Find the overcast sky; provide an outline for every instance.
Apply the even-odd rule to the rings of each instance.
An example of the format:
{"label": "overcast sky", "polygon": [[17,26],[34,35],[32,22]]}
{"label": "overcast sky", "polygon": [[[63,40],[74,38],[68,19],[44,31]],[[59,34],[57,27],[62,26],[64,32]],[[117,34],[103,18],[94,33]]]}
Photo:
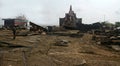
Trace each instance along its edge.
{"label": "overcast sky", "polygon": [[120,0],[0,0],[0,18],[13,18],[17,16],[18,15],[24,14],[27,18],[29,20],[38,24],[47,25],[58,25],[59,23],[59,19],[60,17],[64,17],[67,12],[69,11],[70,5],[72,5],[73,9],[76,14],[78,18],[83,18],[83,23],[88,24],[100,21],[104,21],[104,16],[106,21],[109,21],[113,23],[116,21],[120,21]]}

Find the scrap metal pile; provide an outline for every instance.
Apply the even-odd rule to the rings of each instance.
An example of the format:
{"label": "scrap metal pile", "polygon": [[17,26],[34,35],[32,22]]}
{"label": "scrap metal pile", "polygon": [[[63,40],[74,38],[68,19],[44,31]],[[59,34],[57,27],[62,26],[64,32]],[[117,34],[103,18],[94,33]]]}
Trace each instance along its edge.
{"label": "scrap metal pile", "polygon": [[120,51],[120,28],[119,30],[117,29],[118,30],[105,31],[94,31],[94,33],[92,39],[93,40],[98,44],[106,46],[110,48],[111,48],[116,51]]}

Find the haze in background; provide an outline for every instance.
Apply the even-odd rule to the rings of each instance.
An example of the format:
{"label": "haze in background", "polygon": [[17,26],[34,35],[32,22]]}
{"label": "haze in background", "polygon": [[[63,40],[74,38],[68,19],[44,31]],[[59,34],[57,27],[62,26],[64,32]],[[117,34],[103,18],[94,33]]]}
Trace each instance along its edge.
{"label": "haze in background", "polygon": [[76,14],[78,18],[83,18],[83,23],[88,24],[100,21],[108,21],[113,23],[117,21],[120,21],[120,0],[0,0],[0,18],[13,18],[19,15],[23,15],[24,14],[27,18],[29,20],[35,23],[43,25],[59,25],[59,19],[60,17],[64,17],[67,12],[69,11],[70,5],[72,5],[73,9]]}

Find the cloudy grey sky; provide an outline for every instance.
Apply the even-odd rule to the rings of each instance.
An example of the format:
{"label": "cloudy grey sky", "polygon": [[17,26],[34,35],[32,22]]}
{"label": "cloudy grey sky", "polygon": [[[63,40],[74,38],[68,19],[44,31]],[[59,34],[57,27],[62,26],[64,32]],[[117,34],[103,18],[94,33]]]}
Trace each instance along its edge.
{"label": "cloudy grey sky", "polygon": [[24,14],[27,18],[28,19],[31,21],[36,22],[34,23],[45,25],[45,24],[50,25],[58,25],[59,23],[59,19],[60,17],[64,17],[65,15],[69,10],[70,5],[74,6],[73,7],[74,12],[76,13],[78,18],[83,18],[83,23],[89,24],[92,23],[100,21],[104,21],[104,16],[106,21],[109,21],[113,23],[116,21],[120,21],[120,0],[0,0],[0,18],[11,18],[9,17],[13,18],[17,16],[18,15]]}

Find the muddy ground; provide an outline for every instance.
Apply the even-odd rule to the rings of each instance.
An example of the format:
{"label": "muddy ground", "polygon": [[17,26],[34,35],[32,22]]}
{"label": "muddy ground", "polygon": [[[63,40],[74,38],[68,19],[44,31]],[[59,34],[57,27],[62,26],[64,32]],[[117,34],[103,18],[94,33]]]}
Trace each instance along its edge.
{"label": "muddy ground", "polygon": [[[71,31],[63,32],[66,34],[64,35],[59,32],[54,34],[52,33],[49,35],[40,35],[22,36],[17,36],[15,40],[12,39],[12,32],[8,30],[3,30],[1,31],[0,32],[0,66],[120,66],[120,52],[118,51],[114,51],[114,50],[103,45],[99,45],[95,42],[91,40],[92,35],[84,33],[85,34],[81,33],[83,35],[71,36],[71,35],[76,33],[75,31]],[[67,46],[56,46],[55,43],[59,40],[63,40],[68,41]]]}

